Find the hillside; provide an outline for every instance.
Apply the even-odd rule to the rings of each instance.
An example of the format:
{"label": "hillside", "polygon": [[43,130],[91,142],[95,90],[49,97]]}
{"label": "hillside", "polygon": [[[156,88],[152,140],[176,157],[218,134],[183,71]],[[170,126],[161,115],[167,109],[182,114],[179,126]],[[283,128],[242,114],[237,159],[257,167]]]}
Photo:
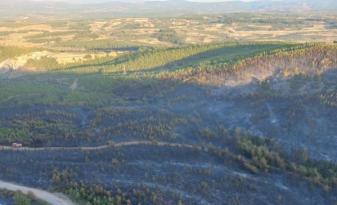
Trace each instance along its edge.
{"label": "hillside", "polygon": [[[336,46],[323,44],[281,45],[274,44],[266,46],[250,44],[216,48],[196,58],[187,55],[158,69],[151,69],[147,75],[142,67],[134,73],[121,74],[107,73],[87,73],[63,71],[40,73],[22,73],[14,70],[1,75],[0,88],[0,125],[0,144],[9,146],[11,142],[21,142],[26,147],[15,151],[16,157],[13,161],[11,147],[2,147],[0,168],[7,171],[1,172],[0,177],[13,182],[19,177],[24,185],[40,187],[51,187],[68,195],[74,200],[87,201],[97,205],[114,203],[118,200],[122,200],[121,204],[133,203],[156,204],[175,203],[194,204],[219,204],[225,199],[230,203],[247,204],[267,204],[277,198],[281,204],[318,204],[330,204],[336,200],[336,156],[334,135],[336,118]],[[237,56],[224,52],[224,48],[237,52]],[[310,203],[302,198],[311,197]],[[258,196],[258,202],[250,200]],[[195,67],[194,71],[188,70],[190,66]],[[239,199],[235,196],[244,193]],[[101,198],[92,198],[93,194]],[[131,58],[131,63],[138,58]],[[211,67],[207,62],[213,62]]]}
{"label": "hillside", "polygon": [[206,3],[182,1],[84,2],[13,1],[0,1],[0,96],[0,205],[261,205],[334,205],[337,201],[337,26],[337,17],[333,10],[335,1],[321,2],[306,0]]}

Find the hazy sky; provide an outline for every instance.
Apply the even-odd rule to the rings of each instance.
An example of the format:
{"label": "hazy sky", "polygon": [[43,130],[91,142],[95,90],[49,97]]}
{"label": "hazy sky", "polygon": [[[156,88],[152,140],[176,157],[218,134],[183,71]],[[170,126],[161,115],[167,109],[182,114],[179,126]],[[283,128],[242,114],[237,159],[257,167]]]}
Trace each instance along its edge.
{"label": "hazy sky", "polygon": [[[244,2],[251,1],[259,1],[257,0],[190,0],[188,1],[203,2],[215,2],[232,1],[246,1]],[[73,0],[70,2],[87,2],[85,3],[90,2],[99,2],[116,1],[131,1],[129,0]],[[69,2],[69,0],[34,0],[37,1],[60,1]],[[138,1],[136,0],[130,0],[133,1]],[[150,0],[144,0],[147,1],[152,1]],[[137,0],[140,1],[144,1],[142,0]]]}
{"label": "hazy sky", "polygon": [[[44,2],[51,1],[59,2],[76,3],[97,3],[113,1],[130,2],[134,2],[151,1],[171,1],[169,0],[70,0],[72,1],[66,0],[32,0],[35,1],[46,1]],[[263,1],[261,0],[188,0],[186,1],[201,2],[217,2],[234,1],[250,2],[259,1]],[[262,0],[265,1],[284,1],[282,0]],[[4,1],[2,0],[0,0],[0,1]]]}

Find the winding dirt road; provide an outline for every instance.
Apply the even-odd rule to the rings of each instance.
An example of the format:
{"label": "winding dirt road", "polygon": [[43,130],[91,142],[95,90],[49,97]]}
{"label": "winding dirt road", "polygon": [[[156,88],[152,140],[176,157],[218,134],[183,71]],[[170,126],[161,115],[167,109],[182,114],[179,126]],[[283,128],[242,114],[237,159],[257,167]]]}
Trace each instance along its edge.
{"label": "winding dirt road", "polygon": [[[196,145],[164,142],[144,141],[127,141],[129,142],[112,143],[104,145],[87,147],[40,147],[38,148],[30,147],[14,148],[10,146],[0,146],[0,151],[33,151],[31,152],[38,151],[94,151],[113,148],[142,145],[150,145],[162,147],[186,148],[188,149],[203,150],[204,147]],[[35,197],[42,200],[47,202],[51,205],[76,205],[64,196],[59,194],[52,193],[42,190],[23,186],[8,182],[2,181],[0,179],[0,189],[3,189],[11,191],[20,191],[24,193],[24,194],[33,193]]]}
{"label": "winding dirt road", "polygon": [[130,146],[143,145],[152,145],[162,147],[166,147],[187,148],[200,150],[204,148],[201,146],[186,144],[174,143],[164,142],[144,141],[130,141],[126,142],[123,142],[111,144],[102,145],[98,146],[94,146],[74,147],[36,147],[38,148],[32,147],[28,147],[14,148],[10,146],[0,146],[0,151],[3,150],[24,151],[68,151],[66,150],[73,151],[93,151],[106,149],[113,148]]}
{"label": "winding dirt road", "polygon": [[16,192],[16,191],[20,191],[25,194],[32,194],[37,198],[46,202],[51,205],[76,205],[72,201],[65,196],[60,194],[48,192],[43,190],[37,189],[15,184],[13,183],[2,181],[0,179],[0,189]]}

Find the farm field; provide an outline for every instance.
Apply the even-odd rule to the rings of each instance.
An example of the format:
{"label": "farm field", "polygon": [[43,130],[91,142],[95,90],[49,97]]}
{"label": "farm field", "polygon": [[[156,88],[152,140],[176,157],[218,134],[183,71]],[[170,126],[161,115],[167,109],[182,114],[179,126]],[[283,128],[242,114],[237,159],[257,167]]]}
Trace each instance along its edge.
{"label": "farm field", "polygon": [[[228,42],[280,42],[293,43],[316,42],[326,42],[330,43],[337,39],[336,16],[331,14],[322,14],[318,16],[312,14],[305,17],[299,14],[287,15],[282,13],[276,14],[227,14],[216,16],[199,16],[167,18],[117,18],[100,20],[94,19],[79,20],[51,18],[46,22],[36,17],[31,17],[12,19],[0,22],[0,50],[2,54],[0,58],[0,65],[17,68],[34,69],[38,68],[43,69],[58,67],[64,67],[68,65],[110,61],[118,57],[139,51],[143,52],[171,48],[216,44]],[[201,52],[203,48],[198,49],[190,52]]]}
{"label": "farm field", "polygon": [[[46,21],[30,16],[26,18],[17,17],[0,21],[0,205],[54,205],[58,203],[84,205],[192,205],[196,204],[207,205],[219,204],[240,205],[294,204],[303,205],[333,205],[337,203],[337,43],[336,15],[330,13],[292,14],[262,12],[258,13],[234,13],[218,15],[198,15],[171,17],[70,18],[50,17]],[[11,184],[12,189],[6,188],[7,183]]]}

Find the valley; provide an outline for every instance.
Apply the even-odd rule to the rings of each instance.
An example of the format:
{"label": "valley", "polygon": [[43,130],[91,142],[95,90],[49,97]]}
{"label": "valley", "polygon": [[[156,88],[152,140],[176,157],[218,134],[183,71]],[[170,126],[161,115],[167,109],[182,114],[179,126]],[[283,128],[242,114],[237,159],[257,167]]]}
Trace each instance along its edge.
{"label": "valley", "polygon": [[289,204],[304,205],[332,205],[337,203],[337,83],[337,48],[336,15],[329,12],[287,15],[281,12],[264,13],[234,13],[218,15],[198,15],[167,17],[124,17],[87,19],[51,17],[44,23],[37,16],[24,19],[12,18],[0,23],[0,205],[131,205],[136,204],[153,205],[212,204],[245,205]]}

